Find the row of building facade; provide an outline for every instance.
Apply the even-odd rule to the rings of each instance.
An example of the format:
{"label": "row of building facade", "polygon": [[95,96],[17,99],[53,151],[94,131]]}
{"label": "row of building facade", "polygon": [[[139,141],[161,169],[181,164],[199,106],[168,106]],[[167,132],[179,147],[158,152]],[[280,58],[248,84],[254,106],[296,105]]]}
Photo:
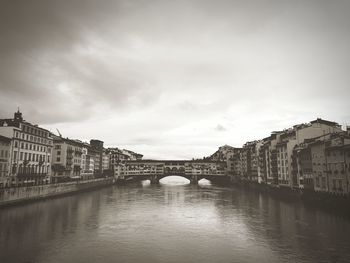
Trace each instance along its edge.
{"label": "row of building facade", "polygon": [[350,194],[350,130],[348,126],[344,131],[338,123],[324,120],[319,118],[306,124],[300,124],[284,130],[272,132],[270,136],[263,139],[245,143],[241,148],[237,148],[226,145],[219,148],[209,159],[216,160],[226,161],[227,165],[227,173],[233,177],[235,181],[244,181],[270,185],[281,188],[300,189],[337,194]]}
{"label": "row of building facade", "polygon": [[21,112],[17,111],[14,115],[14,118],[6,119],[0,119],[0,187],[8,187],[30,185],[36,185],[61,182],[80,179],[86,179],[110,176],[114,176],[114,167],[121,162],[128,160],[137,160],[142,159],[142,155],[128,150],[113,148],[104,148],[103,141],[93,139],[88,143],[78,140],[74,140],[58,136],[45,129],[24,120]]}

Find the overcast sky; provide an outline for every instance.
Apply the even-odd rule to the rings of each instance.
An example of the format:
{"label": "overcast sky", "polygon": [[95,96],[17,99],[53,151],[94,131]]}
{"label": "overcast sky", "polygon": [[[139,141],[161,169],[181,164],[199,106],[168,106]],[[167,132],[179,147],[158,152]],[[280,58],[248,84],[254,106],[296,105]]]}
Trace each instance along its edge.
{"label": "overcast sky", "polygon": [[0,117],[11,117],[18,105],[27,121],[38,123],[54,132],[58,129],[66,137],[88,140],[95,138],[103,140],[106,146],[116,146],[133,150],[144,154],[146,158],[187,158],[207,156],[224,144],[240,147],[244,142],[268,136],[271,131],[286,128],[298,123],[308,122],[318,117],[350,125],[350,14],[350,1],[272,0],[241,1],[201,0],[166,1],[140,0],[91,1],[87,0],[21,0],[0,1]]}

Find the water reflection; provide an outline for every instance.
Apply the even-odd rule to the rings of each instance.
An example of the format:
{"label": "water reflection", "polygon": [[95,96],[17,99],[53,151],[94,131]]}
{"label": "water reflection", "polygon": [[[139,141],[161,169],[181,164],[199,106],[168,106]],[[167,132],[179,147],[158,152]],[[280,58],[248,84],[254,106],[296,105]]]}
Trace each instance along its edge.
{"label": "water reflection", "polygon": [[211,186],[212,185],[210,181],[206,179],[202,179],[198,181],[198,184],[202,186]]}
{"label": "water reflection", "polygon": [[319,211],[306,209],[302,204],[281,202],[266,195],[235,189],[220,187],[209,183],[196,185],[180,185],[176,183],[169,186],[169,181],[158,185],[151,185],[145,182],[108,188],[97,191],[0,210],[0,262],[162,262],[321,262],[350,262],[350,222],[345,219]]}

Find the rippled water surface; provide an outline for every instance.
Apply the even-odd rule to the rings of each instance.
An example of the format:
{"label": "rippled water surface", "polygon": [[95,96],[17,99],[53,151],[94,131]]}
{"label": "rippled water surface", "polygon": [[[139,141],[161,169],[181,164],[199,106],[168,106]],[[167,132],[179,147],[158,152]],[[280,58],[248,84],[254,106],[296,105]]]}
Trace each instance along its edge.
{"label": "rippled water surface", "polygon": [[350,262],[350,221],[344,218],[308,208],[298,203],[287,203],[265,195],[233,188],[215,186],[208,183],[197,186],[191,185],[150,185],[146,183],[129,185],[115,186],[62,198],[48,200],[0,210],[0,263],[31,262],[59,263],[66,262],[78,263],[99,262],[274,262]]}

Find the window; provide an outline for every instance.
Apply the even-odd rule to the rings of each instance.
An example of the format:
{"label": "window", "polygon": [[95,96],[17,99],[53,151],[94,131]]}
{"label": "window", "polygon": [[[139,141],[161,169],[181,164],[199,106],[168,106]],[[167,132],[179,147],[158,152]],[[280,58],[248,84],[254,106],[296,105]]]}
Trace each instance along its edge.
{"label": "window", "polygon": [[322,188],[324,188],[325,190],[326,186],[326,182],[325,177],[322,177]]}
{"label": "window", "polygon": [[25,144],[25,149],[29,150],[28,149],[28,143]]}
{"label": "window", "polygon": [[14,151],[14,159],[16,162],[17,158],[17,151]]}
{"label": "window", "polygon": [[60,157],[57,157],[56,160],[58,162],[60,162]]}
{"label": "window", "polygon": [[27,153],[25,153],[24,158],[24,160],[27,160]]}
{"label": "window", "polygon": [[24,160],[23,159],[23,152],[20,152],[20,161]]}
{"label": "window", "polygon": [[24,143],[21,143],[21,149],[24,149]]}
{"label": "window", "polygon": [[57,151],[57,155],[60,155],[61,153],[61,151]]}
{"label": "window", "polygon": [[339,180],[339,190],[342,190],[342,180]]}
{"label": "window", "polygon": [[15,148],[18,148],[18,143],[19,142],[15,141]]}

